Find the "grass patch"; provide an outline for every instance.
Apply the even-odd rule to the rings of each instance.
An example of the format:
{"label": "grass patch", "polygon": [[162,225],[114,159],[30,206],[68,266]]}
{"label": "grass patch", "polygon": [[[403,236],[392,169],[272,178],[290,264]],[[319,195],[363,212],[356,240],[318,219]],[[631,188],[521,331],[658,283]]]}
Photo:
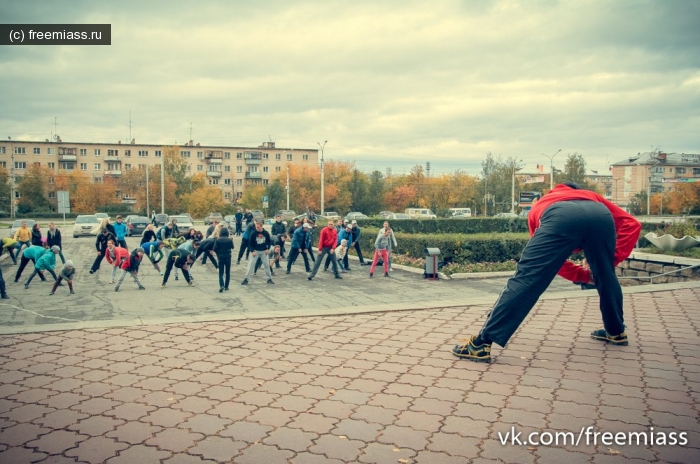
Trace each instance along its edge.
{"label": "grass patch", "polygon": [[[447,275],[462,273],[504,272],[505,271],[515,271],[517,263],[513,260],[502,262],[492,262],[464,263],[460,264],[456,263],[450,263],[442,267],[440,271]],[[392,263],[416,268],[420,269],[424,269],[425,263],[425,258],[413,258],[409,256],[395,253],[392,257]]]}

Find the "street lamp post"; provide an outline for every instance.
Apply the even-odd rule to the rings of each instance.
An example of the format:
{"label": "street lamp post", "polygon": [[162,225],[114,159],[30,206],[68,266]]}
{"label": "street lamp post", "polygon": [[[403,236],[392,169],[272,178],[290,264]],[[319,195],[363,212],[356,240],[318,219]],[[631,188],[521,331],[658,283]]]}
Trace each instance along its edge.
{"label": "street lamp post", "polygon": [[515,213],[515,174],[516,170],[520,170],[522,168],[521,167],[517,165],[522,162],[522,159],[517,162],[514,162],[513,166],[512,177],[512,182],[511,203],[511,213]]}
{"label": "street lamp post", "polygon": [[14,164],[14,145],[11,140],[11,136],[8,136],[8,140],[10,140],[11,155],[10,178],[11,183],[10,204],[10,215],[13,220],[15,217],[15,187]]}
{"label": "street lamp post", "polygon": [[164,184],[164,158],[165,154],[161,152],[161,214],[164,214],[164,191],[165,193]]}
{"label": "street lamp post", "polygon": [[613,200],[613,203],[617,205],[618,203],[618,193],[617,182],[620,180],[622,180],[622,178],[613,178],[613,180],[615,183],[615,188]]}
{"label": "street lamp post", "polygon": [[321,149],[321,161],[320,165],[321,175],[321,216],[325,215],[324,214],[324,200],[325,202],[324,193],[324,185],[325,181],[324,176],[324,150],[327,140],[326,140],[322,146],[318,141],[317,143]]}
{"label": "street lamp post", "polygon": [[560,151],[561,153],[561,149],[557,150],[552,156],[542,153],[540,153],[544,156],[550,159],[550,190],[554,189],[553,188],[553,159]]}

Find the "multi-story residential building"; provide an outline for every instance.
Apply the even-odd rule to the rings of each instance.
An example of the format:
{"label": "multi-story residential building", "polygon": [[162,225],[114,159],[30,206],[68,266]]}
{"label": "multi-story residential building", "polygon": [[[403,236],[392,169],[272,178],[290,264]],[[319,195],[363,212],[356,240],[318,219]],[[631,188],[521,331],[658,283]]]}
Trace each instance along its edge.
{"label": "multi-story residential building", "polygon": [[612,202],[625,208],[636,193],[645,192],[652,194],[673,191],[680,182],[700,182],[700,154],[666,153],[656,151],[652,152],[640,153],[625,160],[612,164]]}
{"label": "multi-story residential building", "polygon": [[[20,141],[9,140],[0,142],[0,166],[14,174],[15,178],[21,177],[29,165],[38,163],[58,174],[80,170],[89,175],[93,182],[103,182],[106,177],[119,178],[125,171],[160,165],[164,151],[173,148],[167,145],[151,144],[136,144],[133,139],[130,144],[114,143],[79,143],[63,142],[58,137],[56,142]],[[244,147],[202,146],[191,141],[183,146],[178,146],[178,155],[187,161],[189,174],[204,174],[210,185],[220,186],[224,199],[232,201],[240,198],[247,185],[265,185],[280,173],[288,163],[312,166],[318,164],[318,149],[279,148],[271,141],[254,148]],[[120,192],[127,204],[133,192]]]}

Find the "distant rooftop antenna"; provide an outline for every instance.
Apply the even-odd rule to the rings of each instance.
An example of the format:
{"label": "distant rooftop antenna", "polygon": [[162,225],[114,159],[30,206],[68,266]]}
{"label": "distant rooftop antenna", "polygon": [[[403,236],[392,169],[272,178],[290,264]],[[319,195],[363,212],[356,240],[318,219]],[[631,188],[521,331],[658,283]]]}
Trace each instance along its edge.
{"label": "distant rooftop antenna", "polygon": [[189,140],[192,141],[192,122],[190,122],[190,135]]}
{"label": "distant rooftop antenna", "polygon": [[131,111],[130,109],[129,124],[129,135],[128,139],[131,140],[132,140],[132,118]]}

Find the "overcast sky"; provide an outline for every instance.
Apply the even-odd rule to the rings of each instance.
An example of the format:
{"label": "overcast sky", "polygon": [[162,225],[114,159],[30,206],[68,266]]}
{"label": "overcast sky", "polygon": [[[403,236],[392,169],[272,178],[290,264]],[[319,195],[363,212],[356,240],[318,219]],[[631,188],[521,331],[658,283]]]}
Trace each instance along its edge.
{"label": "overcast sky", "polygon": [[2,136],[20,140],[43,140],[51,137],[56,117],[63,142],[127,142],[131,112],[131,135],[139,143],[184,143],[191,138],[204,145],[256,146],[271,139],[278,147],[313,148],[326,139],[325,159],[352,160],[363,170],[392,168],[398,175],[430,160],[433,172],[450,172],[459,169],[476,174],[487,152],[523,160],[526,171],[551,162],[543,155],[562,150],[553,161],[561,167],[568,153],[583,153],[590,169],[605,170],[608,163],[657,147],[670,152],[700,153],[700,1],[482,1],[232,1],[210,2],[176,1],[33,1],[3,2],[2,23],[111,23],[112,46],[0,46],[2,109],[0,121]]}

